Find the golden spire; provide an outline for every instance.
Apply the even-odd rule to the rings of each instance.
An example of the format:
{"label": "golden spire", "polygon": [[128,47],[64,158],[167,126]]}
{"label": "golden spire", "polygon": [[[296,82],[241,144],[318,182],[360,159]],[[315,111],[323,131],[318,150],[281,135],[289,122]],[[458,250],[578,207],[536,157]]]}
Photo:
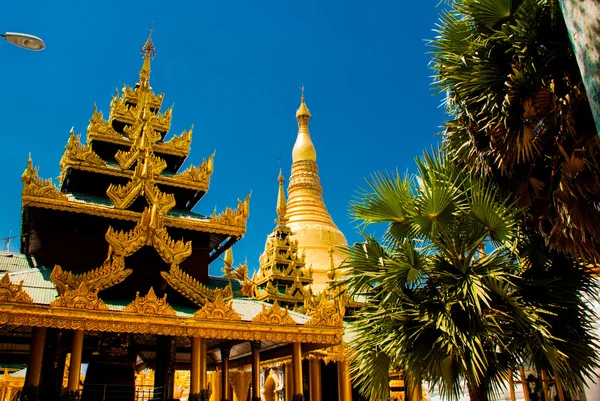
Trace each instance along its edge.
{"label": "golden spire", "polygon": [[151,25],[150,25],[148,38],[142,48],[140,53],[144,56],[144,61],[142,67],[140,71],[140,77],[139,84],[141,87],[145,87],[149,86],[150,70],[150,63],[151,59],[155,57],[155,47],[152,41],[152,34],[153,30]]}
{"label": "golden spire", "polygon": [[299,129],[296,141],[292,153],[292,158],[294,162],[300,160],[309,160],[316,161],[316,150],[312,142],[308,128],[311,117],[311,115],[306,105],[304,95],[304,86],[301,87],[302,92],[301,103],[296,113],[296,117]]}
{"label": "golden spire", "polygon": [[284,188],[283,183],[284,185],[284,179],[281,168],[280,170],[278,178],[279,185],[277,201],[277,207],[276,209],[278,218],[277,216],[276,222],[280,225],[284,225],[288,221],[285,217],[286,211],[286,202]]}
{"label": "golden spire", "polygon": [[[338,266],[345,256],[337,248],[347,245],[347,241],[335,224],[325,205],[316,160],[316,151],[311,139],[308,128],[311,116],[305,102],[303,90],[300,107],[295,114],[299,126],[297,139],[292,152],[293,160],[288,189],[288,197],[285,216],[287,220],[286,225],[293,233],[292,239],[298,241],[299,248],[305,250],[306,254],[305,262],[307,266],[312,266],[314,274],[314,282],[313,286],[317,291],[326,288],[329,276],[331,262]],[[329,252],[333,246],[333,253]]]}
{"label": "golden spire", "polygon": [[232,248],[230,247],[225,251],[224,262],[224,266],[222,269],[223,272],[225,277],[226,277],[230,276],[233,272],[234,271],[233,264],[234,260],[233,259]]}

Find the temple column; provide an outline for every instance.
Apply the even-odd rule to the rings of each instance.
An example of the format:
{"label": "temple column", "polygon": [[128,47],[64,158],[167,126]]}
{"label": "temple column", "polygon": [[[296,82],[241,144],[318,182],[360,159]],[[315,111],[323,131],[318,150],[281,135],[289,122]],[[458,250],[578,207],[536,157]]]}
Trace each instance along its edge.
{"label": "temple column", "polygon": [[199,394],[200,390],[200,338],[196,337],[191,337],[191,360],[190,383],[190,395],[195,394]]}
{"label": "temple column", "polygon": [[285,397],[285,401],[292,401],[293,395],[293,371],[292,364],[291,362],[287,362],[285,363],[284,372],[284,377]]}
{"label": "temple column", "polygon": [[41,381],[41,377],[43,356],[46,341],[47,329],[44,327],[33,327],[31,344],[26,376],[23,392],[29,391],[39,387]]}
{"label": "temple column", "polygon": [[198,394],[203,390],[207,390],[207,343],[205,338],[193,337],[191,339],[191,362],[190,385],[190,394]]}
{"label": "temple column", "polygon": [[175,338],[171,336],[167,336],[157,335],[156,358],[154,390],[154,394],[160,395],[163,400],[173,400],[174,386],[175,364],[176,350]]}
{"label": "temple column", "polygon": [[230,347],[222,347],[221,350],[221,360],[222,364],[221,381],[221,401],[229,401],[228,396],[230,387],[229,382],[229,363]]}
{"label": "temple column", "polygon": [[47,329],[46,342],[42,364],[42,375],[39,396],[40,400],[49,401],[60,398],[63,378],[66,354],[63,350],[63,330],[55,329]]}
{"label": "temple column", "polygon": [[251,341],[252,357],[252,401],[260,401],[260,353],[261,341]]}
{"label": "temple column", "polygon": [[322,399],[321,369],[321,360],[318,358],[310,356],[309,361],[309,369],[310,391],[310,401],[321,401]]}
{"label": "temple column", "polygon": [[349,371],[348,360],[337,362],[338,386],[339,401],[352,401],[352,388],[350,376]]}
{"label": "temple column", "polygon": [[302,371],[301,343],[295,342],[292,345],[292,357],[293,379],[293,396],[292,401],[301,401],[304,399],[303,394]]}
{"label": "temple column", "polygon": [[68,378],[67,391],[71,393],[78,391],[79,387],[79,383],[81,368],[81,363],[83,347],[84,334],[84,330],[75,330],[73,333],[69,371]]}

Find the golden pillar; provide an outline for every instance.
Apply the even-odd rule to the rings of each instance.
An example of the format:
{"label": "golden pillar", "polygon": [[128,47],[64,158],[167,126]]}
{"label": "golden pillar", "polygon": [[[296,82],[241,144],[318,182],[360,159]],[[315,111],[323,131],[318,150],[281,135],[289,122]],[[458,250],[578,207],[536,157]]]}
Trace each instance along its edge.
{"label": "golden pillar", "polygon": [[221,348],[221,359],[222,363],[221,382],[221,401],[230,401],[228,398],[230,386],[229,383],[229,362],[230,348]]}
{"label": "golden pillar", "polygon": [[321,359],[314,357],[309,358],[309,368],[310,390],[310,401],[321,401],[322,399],[321,369]]}
{"label": "golden pillar", "polygon": [[25,381],[25,386],[39,387],[40,383],[42,367],[43,354],[45,346],[47,329],[44,327],[33,327],[32,337]]}
{"label": "golden pillar", "polygon": [[198,394],[203,390],[207,390],[207,342],[205,338],[193,337],[191,339],[191,361],[190,384],[190,394]]}
{"label": "golden pillar", "polygon": [[252,357],[252,401],[260,401],[260,353],[261,341],[251,341]]}
{"label": "golden pillar", "polygon": [[339,401],[352,401],[352,388],[350,376],[349,371],[348,360],[337,362],[338,384],[338,397]]}
{"label": "golden pillar", "polygon": [[199,394],[200,390],[200,370],[201,348],[200,344],[201,340],[199,337],[191,337],[191,360],[190,383],[190,394]]}
{"label": "golden pillar", "polygon": [[69,372],[68,378],[67,391],[72,392],[78,391],[79,387],[79,383],[81,367],[82,352],[83,348],[84,332],[83,330],[74,330],[73,335],[71,353]]}
{"label": "golden pillar", "polygon": [[295,342],[292,345],[292,356],[293,378],[293,400],[299,399],[303,399],[302,367],[301,343]]}
{"label": "golden pillar", "polygon": [[284,372],[284,377],[285,397],[285,401],[292,401],[293,395],[293,373],[292,364],[291,362],[287,362],[285,363]]}
{"label": "golden pillar", "polygon": [[207,338],[200,338],[200,348],[199,371],[199,390],[208,390],[207,369]]}

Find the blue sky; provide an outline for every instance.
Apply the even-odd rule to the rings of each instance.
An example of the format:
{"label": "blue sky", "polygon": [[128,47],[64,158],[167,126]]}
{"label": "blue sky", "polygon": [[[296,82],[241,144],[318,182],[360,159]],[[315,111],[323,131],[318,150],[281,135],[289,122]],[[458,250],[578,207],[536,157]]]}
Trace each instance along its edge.
{"label": "blue sky", "polygon": [[[84,135],[94,104],[108,117],[110,99],[116,88],[136,83],[142,59],[139,53],[152,22],[157,55],[152,64],[151,84],[156,92],[165,93],[164,106],[175,105],[171,134],[177,134],[194,124],[192,151],[185,165],[196,164],[216,150],[215,167],[210,190],[193,211],[204,214],[233,205],[252,190],[251,212],[246,235],[233,249],[236,264],[245,260],[255,269],[267,235],[274,227],[279,152],[287,185],[291,164],[291,152],[297,132],[295,111],[299,104],[301,83],[306,87],[306,102],[312,114],[311,135],[316,148],[326,206],[350,243],[360,239],[348,214],[348,203],[369,174],[380,170],[413,169],[415,157],[438,141],[438,133],[445,118],[440,97],[433,94],[427,43],[440,13],[435,1],[406,2],[392,1],[277,1],[244,2],[210,1],[101,1],[47,1],[9,2],[0,15],[0,31],[26,32],[43,37],[48,48],[41,52],[26,51],[0,42],[0,113],[2,144],[0,151],[3,191],[0,207],[0,237],[19,234],[21,178],[29,152],[42,178],[58,177],[60,159],[71,128]],[[210,272],[217,275],[223,263],[215,261]],[[10,250],[19,251],[16,239]]]}

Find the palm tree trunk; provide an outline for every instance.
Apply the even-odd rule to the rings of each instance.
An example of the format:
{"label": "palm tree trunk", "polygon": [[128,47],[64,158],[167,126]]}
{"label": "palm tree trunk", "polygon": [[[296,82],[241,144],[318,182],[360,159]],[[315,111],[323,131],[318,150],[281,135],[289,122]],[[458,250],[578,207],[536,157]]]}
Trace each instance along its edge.
{"label": "palm tree trunk", "polygon": [[486,382],[481,382],[478,386],[474,386],[468,385],[468,388],[470,401],[490,401],[488,400],[487,391],[487,387]]}

